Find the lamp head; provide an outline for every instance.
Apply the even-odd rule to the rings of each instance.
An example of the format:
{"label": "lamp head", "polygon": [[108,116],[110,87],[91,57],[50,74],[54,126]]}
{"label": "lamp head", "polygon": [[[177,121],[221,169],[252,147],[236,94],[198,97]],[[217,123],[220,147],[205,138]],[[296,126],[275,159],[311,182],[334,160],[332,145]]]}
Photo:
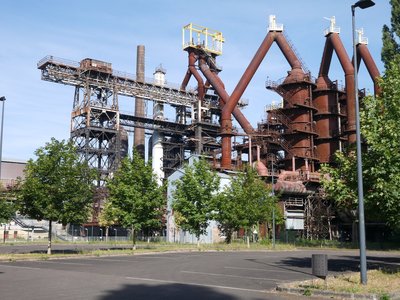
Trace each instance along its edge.
{"label": "lamp head", "polygon": [[6,100],[5,96],[1,96],[3,97],[0,97],[0,101],[5,101]]}
{"label": "lamp head", "polygon": [[360,7],[362,9],[368,8],[373,6],[376,4],[371,0],[360,0],[358,1],[352,6],[356,7]]}

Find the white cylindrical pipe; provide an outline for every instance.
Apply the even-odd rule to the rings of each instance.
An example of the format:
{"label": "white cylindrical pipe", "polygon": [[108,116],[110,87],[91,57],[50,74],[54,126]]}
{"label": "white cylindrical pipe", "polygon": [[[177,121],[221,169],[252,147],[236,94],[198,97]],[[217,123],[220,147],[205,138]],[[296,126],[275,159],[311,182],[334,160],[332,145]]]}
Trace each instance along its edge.
{"label": "white cylindrical pipe", "polygon": [[158,184],[161,186],[164,178],[163,163],[163,150],[162,141],[163,135],[157,131],[155,131],[152,138],[152,166],[154,174],[156,175]]}

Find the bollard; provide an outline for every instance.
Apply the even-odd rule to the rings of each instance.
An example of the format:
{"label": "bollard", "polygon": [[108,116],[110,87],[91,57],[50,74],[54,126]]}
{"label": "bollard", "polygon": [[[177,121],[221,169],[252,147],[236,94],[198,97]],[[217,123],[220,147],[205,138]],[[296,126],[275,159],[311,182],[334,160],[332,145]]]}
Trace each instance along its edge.
{"label": "bollard", "polygon": [[328,259],[326,254],[312,254],[312,275],[321,278],[325,280],[328,274]]}

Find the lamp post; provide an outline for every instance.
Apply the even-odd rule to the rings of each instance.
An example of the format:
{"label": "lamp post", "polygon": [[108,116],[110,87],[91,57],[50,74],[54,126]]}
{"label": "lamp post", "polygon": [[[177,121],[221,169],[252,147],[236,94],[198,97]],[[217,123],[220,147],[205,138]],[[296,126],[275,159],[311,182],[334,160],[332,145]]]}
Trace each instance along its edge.
{"label": "lamp post", "polygon": [[85,228],[85,232],[87,240],[87,242],[89,242],[88,229],[89,228]]}
{"label": "lamp post", "polygon": [[1,121],[0,138],[0,181],[1,179],[1,173],[2,155],[3,137],[3,133],[4,115],[4,104],[6,99],[3,95],[1,98],[0,96],[0,100],[2,103],[2,116]]}
{"label": "lamp post", "polygon": [[[272,243],[273,249],[275,249],[275,245],[276,241],[275,232],[276,231],[275,226],[275,201],[274,199],[274,204],[272,210]],[[275,197],[274,184],[274,162],[272,162],[272,186],[271,188],[272,196]]]}
{"label": "lamp post", "polygon": [[362,171],[361,135],[360,132],[359,106],[358,85],[357,54],[356,43],[355,20],[355,8],[360,7],[358,8],[364,9],[375,5],[374,1],[368,0],[360,0],[351,6],[352,18],[353,53],[354,75],[354,83],[356,111],[356,137],[357,159],[357,168],[358,190],[358,205],[359,227],[359,236],[360,258],[360,271],[361,283],[366,286],[367,282],[367,274],[366,251],[365,231],[364,210],[363,180]]}

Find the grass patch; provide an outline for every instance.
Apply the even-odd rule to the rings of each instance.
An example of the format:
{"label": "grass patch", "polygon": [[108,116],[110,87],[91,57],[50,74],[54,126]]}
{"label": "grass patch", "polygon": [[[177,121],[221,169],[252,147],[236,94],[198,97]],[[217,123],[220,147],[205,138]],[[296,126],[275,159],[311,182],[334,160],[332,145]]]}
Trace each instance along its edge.
{"label": "grass patch", "polygon": [[317,279],[291,285],[291,287],[304,289],[308,293],[312,293],[313,290],[326,290],[336,292],[341,292],[359,294],[375,294],[380,296],[380,299],[390,299],[389,294],[400,291],[400,269],[394,270],[387,270],[384,269],[380,270],[371,270],[367,272],[368,284],[364,285],[360,284],[360,273],[349,273],[327,278],[327,282],[321,279]]}
{"label": "grass patch", "polygon": [[[157,253],[171,251],[259,251],[272,250],[272,245],[270,244],[265,245],[258,243],[251,243],[249,248],[247,248],[247,244],[242,242],[237,242],[229,244],[222,243],[210,244],[200,244],[199,249],[196,244],[183,244],[160,242],[155,243],[139,242],[137,244],[137,249],[133,251],[131,247],[131,242],[125,242],[116,244],[114,243],[98,243],[98,247],[90,249],[80,248],[77,247],[78,243],[63,243],[70,245],[71,249],[67,250],[53,250],[53,254],[50,256],[44,253],[30,253],[20,254],[16,253],[0,254],[0,261],[34,260],[43,260],[47,259],[86,256],[128,255],[131,255],[137,253]],[[276,244],[275,250],[292,250],[296,248],[292,245]]]}

